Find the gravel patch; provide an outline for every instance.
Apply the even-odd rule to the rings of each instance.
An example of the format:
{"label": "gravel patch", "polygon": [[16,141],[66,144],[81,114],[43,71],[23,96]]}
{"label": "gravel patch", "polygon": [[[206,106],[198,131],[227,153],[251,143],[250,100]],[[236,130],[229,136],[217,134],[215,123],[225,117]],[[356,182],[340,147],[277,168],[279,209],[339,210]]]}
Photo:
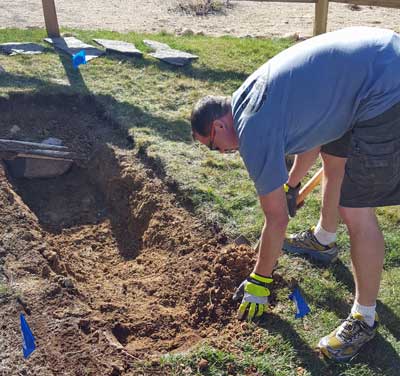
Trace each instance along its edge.
{"label": "gravel patch", "polygon": [[[268,3],[248,1],[230,1],[231,7],[220,13],[206,16],[192,16],[177,11],[177,0],[166,0],[162,1],[150,0],[132,0],[128,1],[118,0],[57,0],[56,5],[60,27],[68,27],[84,29],[105,29],[123,32],[131,31],[142,32],[157,32],[164,31],[177,34],[192,32],[218,36],[223,35],[265,37],[280,37],[297,33],[301,37],[311,36],[313,32],[314,10],[314,4],[289,3]],[[360,25],[382,27],[400,31],[400,9],[364,6],[359,7],[343,4],[331,3],[329,7],[328,24],[328,31],[336,30],[344,27]],[[15,27],[19,28],[44,27],[44,23],[41,0],[2,0],[0,6],[0,22],[1,28]]]}

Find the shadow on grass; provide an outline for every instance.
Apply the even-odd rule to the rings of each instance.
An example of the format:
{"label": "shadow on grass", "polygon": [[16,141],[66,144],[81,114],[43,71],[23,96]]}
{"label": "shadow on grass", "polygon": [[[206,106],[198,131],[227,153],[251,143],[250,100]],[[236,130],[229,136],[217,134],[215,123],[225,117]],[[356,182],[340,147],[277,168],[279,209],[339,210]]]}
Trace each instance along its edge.
{"label": "shadow on grass", "polygon": [[[191,144],[193,141],[191,135],[191,131],[188,122],[181,120],[171,121],[159,116],[149,113],[138,107],[126,102],[119,102],[114,97],[107,95],[91,94],[87,88],[79,71],[74,71],[68,58],[60,55],[61,60],[65,66],[66,73],[71,86],[62,85],[32,77],[7,73],[0,74],[0,86],[21,89],[32,89],[38,92],[57,95],[58,94],[66,94],[91,95],[103,106],[107,107],[107,111],[110,119],[119,113],[129,118],[131,122],[130,126],[140,128],[148,128],[158,136],[166,140]],[[110,113],[111,110],[115,113]]]}
{"label": "shadow on grass", "polygon": [[291,343],[292,347],[296,350],[297,357],[308,371],[313,375],[317,376],[325,374],[329,374],[329,365],[325,360],[321,359],[318,353],[305,342],[288,322],[273,314],[268,314],[259,322],[259,326],[274,334],[278,334],[283,338]]}
{"label": "shadow on grass", "polygon": [[[386,326],[393,336],[399,341],[400,339],[400,328],[399,324],[400,318],[385,304],[378,300],[377,303],[377,310],[381,323]],[[353,276],[351,272],[345,264],[339,259],[332,267],[333,274],[335,275],[336,280],[343,283],[354,296],[355,290],[355,286]],[[335,311],[342,314],[343,312],[341,309],[339,310],[336,308],[341,306],[338,302],[329,302],[329,307],[335,308]],[[343,314],[347,315],[346,313]]]}
{"label": "shadow on grass", "polygon": [[113,97],[101,95],[98,95],[99,100],[118,113],[124,114],[125,117],[129,117],[130,122],[129,126],[135,128],[143,128],[150,129],[157,136],[165,140],[189,144],[193,143],[191,135],[191,129],[187,121],[181,120],[167,120],[164,118],[142,110],[141,108],[126,102],[118,102]]}
{"label": "shadow on grass", "polygon": [[63,66],[69,82],[71,86],[75,89],[79,89],[82,94],[89,94],[90,92],[86,85],[81,73],[79,69],[74,69],[72,63],[72,57],[64,53],[55,50],[55,53],[57,53],[61,62]]}
{"label": "shadow on grass", "polygon": [[312,376],[346,374],[345,371],[349,369],[356,369],[358,364],[365,365],[377,374],[392,375],[398,375],[398,366],[400,363],[400,357],[396,350],[383,336],[378,333],[375,338],[365,345],[360,353],[349,362],[343,363],[337,362],[320,357],[319,353],[309,346],[289,323],[277,316],[269,313],[266,318],[259,322],[259,326],[274,334],[278,334],[283,338],[291,343],[292,347],[296,350],[296,358],[300,360],[302,367],[306,369]]}
{"label": "shadow on grass", "polygon": [[318,298],[318,300],[312,296],[304,293],[305,300],[309,302],[324,309],[335,312],[337,316],[343,319],[347,317],[351,309],[351,305],[343,300],[336,297],[337,293],[334,288],[326,288],[323,298]]}
{"label": "shadow on grass", "polygon": [[355,292],[355,285],[353,275],[352,273],[346,265],[339,259],[332,265],[331,269],[337,281],[342,283],[346,286],[348,290],[354,294]]}
{"label": "shadow on grass", "polygon": [[[398,375],[398,370],[394,371],[390,368],[396,364],[400,364],[400,360],[399,355],[393,347],[383,336],[378,333],[375,339],[368,343],[362,351],[350,364],[364,364],[381,375],[383,369],[385,375]],[[315,305],[336,313],[337,316],[344,319],[348,316],[352,306],[343,299],[337,297],[337,291],[333,288],[331,289],[326,289],[322,298],[316,298],[303,292],[306,301],[311,302]],[[379,301],[377,301],[377,310],[381,324],[390,332],[398,342],[400,339],[400,329],[399,322],[400,318],[386,305]],[[353,276],[348,267],[340,260],[329,266],[337,281],[345,285],[350,292],[354,295],[355,287]],[[338,370],[344,367],[338,365]],[[331,330],[336,329],[332,326]],[[337,325],[341,324],[338,321]]]}
{"label": "shadow on grass", "polygon": [[54,89],[59,89],[63,88],[63,86],[39,79],[39,78],[21,75],[12,74],[7,72],[0,74],[0,86],[4,88],[9,87],[13,89],[27,89],[31,88],[33,89],[40,90],[45,88],[49,90]]}
{"label": "shadow on grass", "polygon": [[[159,136],[167,140],[188,143],[192,143],[191,132],[187,122],[181,120],[175,121],[168,121],[164,118],[142,110],[141,108],[126,102],[118,102],[113,97],[106,95],[94,95],[100,102],[107,105],[117,113],[124,114],[130,118],[132,122],[131,127],[142,127],[149,128]],[[60,53],[59,56],[71,86],[76,90],[78,90],[84,94],[89,94],[89,91],[79,70],[73,68],[70,56]],[[117,60],[123,59],[127,62],[134,64],[136,68],[140,68],[150,64],[150,62],[145,60],[137,60],[123,56]],[[116,58],[113,54],[106,57],[111,56],[111,60]],[[166,65],[164,62],[160,65]]]}
{"label": "shadow on grass", "polygon": [[182,67],[169,64],[151,57],[140,58],[130,57],[117,53],[107,53],[107,59],[129,64],[138,69],[153,66],[160,70],[162,72],[169,72],[203,81],[216,82],[237,81],[242,82],[250,75],[246,73],[223,69],[215,69],[194,65],[190,63]]}
{"label": "shadow on grass", "polygon": [[400,327],[399,323],[400,321],[400,317],[393,312],[389,307],[378,300],[377,303],[377,311],[379,315],[380,321],[391,333],[396,339],[398,341],[400,341]]}
{"label": "shadow on grass", "polygon": [[364,364],[371,370],[376,373],[373,374],[389,376],[395,376],[399,375],[400,357],[396,350],[383,336],[378,333],[375,338],[365,345],[362,350],[349,364],[353,366],[357,364]]}
{"label": "shadow on grass", "polygon": [[[19,88],[23,88],[32,87],[38,89],[43,89],[45,88],[49,90],[54,89],[61,89],[65,92],[65,86],[46,81],[39,78],[13,74],[6,72],[0,75],[0,85],[4,87]],[[45,52],[49,52],[57,54],[63,66],[71,88],[75,90],[80,90],[81,94],[88,94],[90,93],[79,70],[80,69],[74,69],[72,65],[72,60],[71,56],[46,47]]]}

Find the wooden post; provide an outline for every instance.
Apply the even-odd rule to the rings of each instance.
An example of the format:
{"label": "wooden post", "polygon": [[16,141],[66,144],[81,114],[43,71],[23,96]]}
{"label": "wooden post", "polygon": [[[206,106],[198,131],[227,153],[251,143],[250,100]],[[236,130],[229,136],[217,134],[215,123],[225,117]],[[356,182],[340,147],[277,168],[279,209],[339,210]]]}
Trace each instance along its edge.
{"label": "wooden post", "polygon": [[317,35],[321,34],[326,32],[327,28],[327,22],[328,12],[329,0],[316,0],[315,9],[314,33],[314,36]]}
{"label": "wooden post", "polygon": [[59,27],[57,18],[57,14],[55,6],[54,0],[42,0],[43,9],[46,27],[47,33],[49,37],[60,37]]}

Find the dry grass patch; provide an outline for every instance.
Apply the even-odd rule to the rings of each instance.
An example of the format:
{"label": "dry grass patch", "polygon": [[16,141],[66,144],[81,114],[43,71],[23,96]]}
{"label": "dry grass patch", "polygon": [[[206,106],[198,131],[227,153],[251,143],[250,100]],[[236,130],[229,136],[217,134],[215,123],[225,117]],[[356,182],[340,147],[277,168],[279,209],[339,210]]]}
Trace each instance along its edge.
{"label": "dry grass patch", "polygon": [[222,12],[226,9],[231,7],[230,0],[176,0],[176,9],[181,12],[188,14],[199,16],[204,16],[208,14],[212,14]]}

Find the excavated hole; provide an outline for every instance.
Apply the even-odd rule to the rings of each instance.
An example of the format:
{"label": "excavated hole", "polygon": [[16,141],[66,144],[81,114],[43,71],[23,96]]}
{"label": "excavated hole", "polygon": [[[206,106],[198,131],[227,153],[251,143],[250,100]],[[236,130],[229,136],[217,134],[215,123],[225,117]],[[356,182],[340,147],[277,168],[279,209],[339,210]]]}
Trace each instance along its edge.
{"label": "excavated hole", "polygon": [[[190,254],[200,248],[199,244],[194,245],[190,227],[193,221],[163,197],[165,190],[160,182],[151,180],[129,148],[133,144],[125,132],[108,120],[93,98],[89,97],[76,98],[68,96],[34,96],[17,95],[1,100],[0,138],[34,142],[40,142],[49,137],[58,138],[72,151],[88,156],[86,163],[74,164],[68,172],[59,177],[40,179],[17,178],[7,171],[11,189],[21,198],[21,210],[29,216],[33,213],[37,219],[41,234],[35,239],[30,235],[32,245],[40,243],[37,248],[42,260],[38,274],[49,281],[49,288],[41,293],[40,304],[48,307],[50,316],[57,314],[51,325],[56,325],[59,316],[68,317],[72,310],[74,315],[85,317],[76,324],[77,331],[87,336],[100,335],[113,348],[123,346],[131,353],[158,354],[195,343],[200,337],[196,334],[187,304],[192,296],[186,284],[196,285],[198,276],[191,272],[193,260]],[[70,331],[69,327],[59,327],[59,331]],[[198,263],[193,269],[202,270]]]}
{"label": "excavated hole", "polygon": [[[50,320],[60,333],[70,333],[71,325],[63,324],[68,317],[80,317],[73,333],[59,348],[75,348],[78,354],[85,345],[79,334],[98,341],[99,352],[108,352],[108,347],[117,348],[123,347],[130,353],[146,357],[171,351],[184,351],[209,333],[215,333],[234,321],[235,306],[231,298],[234,290],[248,273],[254,261],[254,251],[245,247],[221,249],[225,241],[223,236],[217,237],[182,208],[177,207],[174,199],[151,171],[146,169],[129,149],[133,145],[126,133],[110,121],[92,97],[48,96],[17,96],[0,100],[0,137],[28,141],[39,142],[48,137],[57,137],[70,149],[88,156],[88,162],[74,166],[65,174],[55,178],[41,179],[9,178],[12,190],[19,195],[25,206],[22,210],[37,217],[40,235],[31,233],[32,252],[40,252],[41,263],[37,274],[48,282],[48,288],[38,293],[38,305],[46,307]],[[11,226],[19,227],[19,216]]]}
{"label": "excavated hole", "polygon": [[[143,218],[143,223],[133,224],[129,212],[131,208],[129,201],[135,193],[135,184],[131,184],[128,192],[128,183],[121,176],[121,170],[114,149],[126,149],[132,146],[130,136],[110,120],[92,96],[74,97],[65,95],[55,96],[37,96],[15,95],[8,100],[0,100],[0,107],[6,125],[0,138],[13,139],[20,141],[41,142],[46,138],[58,138],[70,150],[87,159],[75,162],[67,173],[57,177],[36,179],[14,178],[9,174],[15,191],[19,194],[24,202],[37,217],[43,229],[56,235],[66,229],[79,226],[100,224],[107,219],[111,222],[112,232],[120,247],[121,254],[127,257],[133,257],[139,252],[140,240],[149,218]],[[142,220],[137,218],[138,223]]]}
{"label": "excavated hole", "polygon": [[30,209],[34,212],[43,228],[50,232],[59,233],[64,229],[87,224],[97,224],[104,220],[108,213],[106,200],[104,195],[91,181],[87,169],[73,165],[70,171],[60,177],[44,179],[29,179],[21,178],[13,180],[16,190]]}

